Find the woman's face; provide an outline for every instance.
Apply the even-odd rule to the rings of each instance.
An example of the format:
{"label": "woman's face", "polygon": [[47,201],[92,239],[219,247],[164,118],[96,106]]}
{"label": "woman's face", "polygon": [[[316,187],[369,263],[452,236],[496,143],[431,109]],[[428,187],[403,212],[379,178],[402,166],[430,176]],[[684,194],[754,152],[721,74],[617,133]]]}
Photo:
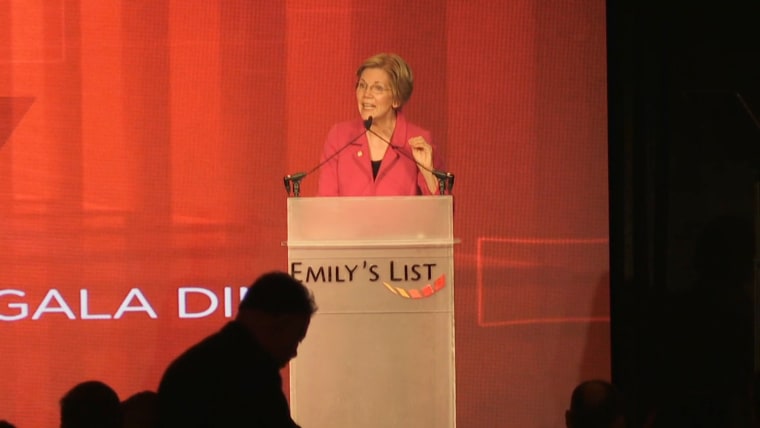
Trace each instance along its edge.
{"label": "woman's face", "polygon": [[356,89],[356,94],[360,115],[365,120],[372,116],[375,121],[382,121],[394,115],[394,109],[399,106],[394,100],[393,95],[389,81],[389,76],[385,71],[379,68],[368,68],[364,70],[359,78]]}

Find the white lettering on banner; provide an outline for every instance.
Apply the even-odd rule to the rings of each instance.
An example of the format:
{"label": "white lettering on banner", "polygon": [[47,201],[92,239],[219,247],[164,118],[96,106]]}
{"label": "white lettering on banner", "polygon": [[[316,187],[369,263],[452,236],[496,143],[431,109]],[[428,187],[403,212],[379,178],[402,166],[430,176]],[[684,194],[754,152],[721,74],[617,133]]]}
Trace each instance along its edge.
{"label": "white lettering on banner", "polygon": [[[37,320],[45,313],[64,313],[70,319],[76,319],[76,318],[73,312],[59,292],[55,289],[50,289],[37,309],[32,316],[32,320]],[[48,307],[54,299],[58,305],[57,307]]]}
{"label": "white lettering on banner", "polygon": [[81,319],[111,319],[111,314],[89,314],[89,301],[88,290],[84,289],[80,289],[80,299]]}
{"label": "white lettering on banner", "polygon": [[[10,309],[19,310],[15,315],[6,315],[0,312],[0,321],[15,321],[23,319],[27,317],[29,308],[27,303],[10,303],[6,306]],[[0,297],[7,295],[9,295],[21,297],[25,297],[25,293],[23,291],[12,289],[7,289],[3,290],[0,290]]]}
{"label": "white lettering on banner", "polygon": [[[124,312],[138,312],[145,311],[151,319],[157,319],[158,317],[148,301],[138,288],[132,288],[124,300],[114,316],[115,319],[119,319],[123,316]],[[133,297],[134,298],[140,301],[140,305],[135,307],[129,305]]]}
{"label": "white lettering on banner", "polygon": [[[219,307],[219,298],[216,293],[212,290],[200,287],[181,287],[178,291],[178,315],[180,319],[196,319],[211,316]],[[226,318],[231,318],[233,310],[233,287],[225,287],[222,294],[223,300],[223,313]],[[192,294],[202,295],[207,298],[207,305],[203,310],[189,311],[187,303],[188,296]],[[241,302],[244,297],[248,287],[240,287],[239,292]]]}
{"label": "white lettering on banner", "polygon": [[[178,290],[178,309],[180,318],[203,318],[213,313],[218,306],[218,299],[215,293],[207,289],[198,287],[183,287]],[[191,293],[199,293],[205,295],[209,300],[209,305],[204,311],[192,313],[187,311],[187,295]]]}
{"label": "white lettering on banner", "polygon": [[[17,289],[0,289],[0,321],[41,320],[53,314],[63,314],[67,319],[88,321],[97,320],[120,320],[128,313],[143,313],[151,319],[158,319],[157,313],[141,289],[132,287],[113,314],[92,302],[91,290],[85,289],[78,290],[79,301],[68,301],[58,289],[48,289],[37,307],[27,300],[27,292]],[[243,300],[248,288],[238,287],[238,299],[234,299],[235,287],[228,286],[219,292],[212,289],[194,286],[196,287],[181,287],[177,290],[178,304],[178,319],[194,319],[207,317],[221,311],[225,318],[232,318],[234,310],[239,302]],[[200,304],[204,307],[189,309],[188,298],[200,296],[207,302]]]}
{"label": "white lettering on banner", "polygon": [[224,313],[225,317],[230,318],[232,315],[232,289],[229,287],[225,287],[224,292]]}
{"label": "white lettering on banner", "polygon": [[[126,312],[144,312],[152,319],[158,318],[157,314],[139,288],[133,288],[128,293],[113,316],[108,313],[92,313],[90,307],[90,300],[89,289],[79,289],[79,320],[98,320],[121,319]],[[71,320],[77,320],[77,315],[58,289],[49,289],[32,315],[31,320],[40,320],[44,315],[61,313]],[[15,310],[14,314],[8,314],[0,307],[0,321],[16,321],[28,318],[30,304],[25,301],[6,303],[5,308]],[[7,296],[26,297],[26,293],[20,290],[12,289],[0,290],[0,298]]]}

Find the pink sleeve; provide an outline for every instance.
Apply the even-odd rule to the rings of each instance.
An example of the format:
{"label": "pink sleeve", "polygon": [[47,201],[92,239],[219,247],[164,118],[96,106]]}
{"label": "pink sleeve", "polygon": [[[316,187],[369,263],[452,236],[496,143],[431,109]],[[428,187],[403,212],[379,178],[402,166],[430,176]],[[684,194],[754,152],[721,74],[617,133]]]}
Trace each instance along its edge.
{"label": "pink sleeve", "polygon": [[440,193],[437,189],[435,193],[431,193],[428,187],[427,183],[422,174],[423,173],[418,173],[418,187],[420,190],[422,195],[436,195]]}
{"label": "pink sleeve", "polygon": [[[433,148],[433,169],[440,171],[445,171],[445,167],[442,156],[440,154],[438,149],[432,139],[431,133],[426,131],[422,135],[425,139]],[[440,189],[437,187],[435,192],[431,193],[423,176],[422,173],[418,173],[418,186],[421,191],[421,195],[436,195],[440,194]]]}

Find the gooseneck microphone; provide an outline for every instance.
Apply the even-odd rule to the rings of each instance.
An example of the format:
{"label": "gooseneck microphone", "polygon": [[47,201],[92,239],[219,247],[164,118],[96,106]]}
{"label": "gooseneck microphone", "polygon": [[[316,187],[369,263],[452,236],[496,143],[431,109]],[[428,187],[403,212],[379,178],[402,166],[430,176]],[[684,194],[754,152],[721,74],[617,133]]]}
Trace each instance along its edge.
{"label": "gooseneck microphone", "polygon": [[380,134],[372,130],[371,127],[373,118],[370,116],[366,122],[365,120],[365,127],[369,123],[366,130],[371,133],[387,144],[391,148],[396,152],[413,162],[422,169],[431,173],[437,178],[438,182],[440,195],[450,194],[454,184],[454,175],[449,172],[444,172],[429,168],[417,161],[414,157],[403,150],[401,148],[394,145]]}
{"label": "gooseneck microphone", "polygon": [[287,194],[290,196],[299,197],[300,195],[300,184],[303,179],[320,168],[325,164],[334,158],[344,150],[353,144],[367,132],[372,127],[373,119],[371,116],[363,122],[365,130],[350,140],[332,154],[326,158],[307,172],[299,172],[287,175],[283,179]]}

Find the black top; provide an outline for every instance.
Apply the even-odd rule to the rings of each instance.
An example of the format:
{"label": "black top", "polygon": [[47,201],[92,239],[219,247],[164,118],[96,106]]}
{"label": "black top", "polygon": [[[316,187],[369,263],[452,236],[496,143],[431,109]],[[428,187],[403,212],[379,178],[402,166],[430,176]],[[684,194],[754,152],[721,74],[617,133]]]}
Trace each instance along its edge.
{"label": "black top", "polygon": [[165,372],[158,388],[158,399],[157,428],[180,427],[184,428],[201,427],[299,428],[291,418],[287,401],[282,389],[282,381],[278,366],[258,344],[250,333],[239,322],[231,321],[219,331],[192,347],[176,359]]}
{"label": "black top", "polygon": [[377,176],[382,160],[378,160],[376,161],[371,161],[373,175],[373,179],[375,179]]}

